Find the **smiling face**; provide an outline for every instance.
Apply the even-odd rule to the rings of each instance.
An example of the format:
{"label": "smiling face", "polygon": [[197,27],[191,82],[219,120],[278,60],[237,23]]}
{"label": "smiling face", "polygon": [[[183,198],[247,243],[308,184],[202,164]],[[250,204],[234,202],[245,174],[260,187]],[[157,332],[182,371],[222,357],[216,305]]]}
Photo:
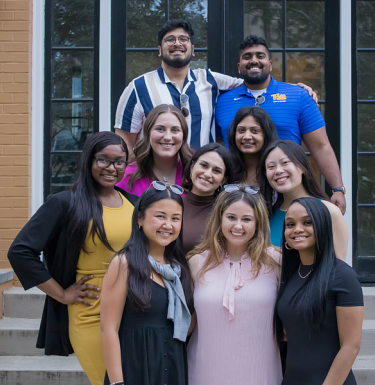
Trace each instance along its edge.
{"label": "smiling face", "polygon": [[154,247],[166,247],[172,242],[176,240],[180,233],[182,220],[182,208],[174,199],[163,199],[154,203],[146,210],[144,218],[139,218],[138,222],[149,241],[150,250]]}
{"label": "smiling face", "polygon": [[289,192],[302,185],[302,177],[303,173],[301,169],[294,164],[282,150],[278,146],[275,149],[271,151],[266,159],[265,163],[266,169],[266,174],[268,181],[273,189],[279,192],[284,194]]}
{"label": "smiling face", "polygon": [[299,251],[308,251],[313,252],[313,256],[315,253],[315,235],[312,221],[306,210],[300,203],[295,203],[291,205],[286,214],[285,223],[285,235],[286,241],[289,246]]}
{"label": "smiling face", "polygon": [[249,242],[254,236],[257,226],[253,208],[243,201],[241,200],[233,203],[223,212],[222,221],[222,232],[226,240],[226,247],[232,249],[241,250],[241,254],[245,253]]}
{"label": "smiling face", "polygon": [[255,154],[259,152],[262,148],[264,144],[264,136],[263,131],[260,125],[255,118],[251,115],[247,116],[238,124],[236,129],[235,140],[237,147],[242,153],[247,154]]}
{"label": "smiling face", "polygon": [[251,47],[247,47],[241,52],[240,57],[240,61],[238,64],[238,71],[240,75],[244,78],[246,84],[249,88],[253,88],[250,86],[262,86],[256,88],[260,89],[268,87],[268,82],[270,78],[270,73],[272,70],[272,62],[267,51],[266,47],[262,45],[254,45]]}
{"label": "smiling face", "polygon": [[191,178],[193,185],[191,192],[196,195],[201,196],[208,196],[213,195],[216,189],[224,183],[225,167],[223,160],[219,154],[215,152],[207,152],[198,158],[191,168]]}
{"label": "smiling face", "polygon": [[111,164],[105,168],[99,167],[95,158],[100,158],[112,161],[116,161],[121,160],[126,161],[126,155],[123,149],[120,145],[109,145],[97,153],[95,153],[93,158],[92,163],[91,171],[93,179],[103,188],[114,188],[115,184],[116,184],[123,179],[125,172],[125,163],[122,168],[115,168],[113,164]]}
{"label": "smiling face", "polygon": [[[189,37],[189,34],[182,28],[177,28],[177,29],[170,31],[166,33],[159,48],[159,55],[164,63],[170,67],[175,68],[181,68],[186,66],[190,64],[191,59],[194,55],[194,44],[193,46],[190,39],[186,44],[181,44],[177,37],[182,36],[186,36]],[[169,46],[165,40],[171,36],[176,37],[175,43]]]}
{"label": "smiling face", "polygon": [[159,115],[150,131],[150,144],[154,153],[154,156],[158,156],[162,158],[168,158],[176,156],[182,145],[183,139],[183,131],[179,119],[172,113],[167,112]]}

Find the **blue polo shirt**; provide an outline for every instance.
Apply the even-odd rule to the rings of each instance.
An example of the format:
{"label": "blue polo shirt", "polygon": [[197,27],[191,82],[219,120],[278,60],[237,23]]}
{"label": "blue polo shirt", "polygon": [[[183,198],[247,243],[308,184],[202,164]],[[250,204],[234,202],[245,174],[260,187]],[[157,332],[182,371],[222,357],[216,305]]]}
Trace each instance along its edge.
{"label": "blue polo shirt", "polygon": [[[302,135],[309,133],[326,125],[317,105],[309,95],[307,91],[298,86],[274,80],[271,75],[271,82],[265,94],[265,102],[259,106],[266,110],[274,122],[279,138],[283,140],[292,140],[301,145]],[[223,136],[225,145],[228,149],[228,133],[230,125],[235,116],[236,112],[241,108],[247,106],[255,106],[255,98],[243,83],[241,86],[220,96],[217,103],[216,110],[217,136]]]}

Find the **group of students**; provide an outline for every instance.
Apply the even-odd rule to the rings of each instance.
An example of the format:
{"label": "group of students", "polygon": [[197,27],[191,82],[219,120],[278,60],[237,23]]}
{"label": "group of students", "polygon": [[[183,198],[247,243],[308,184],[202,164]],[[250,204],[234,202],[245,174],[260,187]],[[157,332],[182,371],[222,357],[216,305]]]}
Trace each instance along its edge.
{"label": "group of students", "polygon": [[16,237],[8,253],[13,268],[25,289],[37,286],[47,294],[37,345],[48,354],[66,355],[75,353],[92,384],[190,385],[307,385],[356,384],[351,368],[360,348],[363,314],[363,296],[359,281],[354,271],[345,263],[348,241],[348,232],[341,211],[332,203],[316,181],[312,168],[302,148],[291,140],[279,140],[271,117],[260,107],[243,107],[236,114],[228,133],[229,150],[217,143],[207,144],[193,153],[187,144],[188,128],[182,112],[175,106],[162,104],[150,111],[144,124],[143,138],[137,143],[129,166],[127,146],[121,137],[111,132],[96,133],[86,141],[81,157],[79,178],[71,190],[51,195]]}

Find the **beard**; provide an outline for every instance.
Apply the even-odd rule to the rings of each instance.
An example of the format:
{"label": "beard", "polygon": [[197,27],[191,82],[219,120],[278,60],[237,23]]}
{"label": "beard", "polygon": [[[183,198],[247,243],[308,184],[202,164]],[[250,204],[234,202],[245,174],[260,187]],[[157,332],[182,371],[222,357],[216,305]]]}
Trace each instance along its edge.
{"label": "beard", "polygon": [[161,57],[162,61],[170,67],[175,68],[182,68],[186,66],[190,63],[192,57],[192,53],[189,55],[185,57],[178,57],[172,58],[161,51]]}
{"label": "beard", "polygon": [[258,85],[263,83],[267,80],[269,76],[269,72],[265,72],[262,70],[259,74],[249,75],[248,76],[247,71],[245,68],[245,71],[242,71],[241,74],[243,77],[246,84],[254,85]]}

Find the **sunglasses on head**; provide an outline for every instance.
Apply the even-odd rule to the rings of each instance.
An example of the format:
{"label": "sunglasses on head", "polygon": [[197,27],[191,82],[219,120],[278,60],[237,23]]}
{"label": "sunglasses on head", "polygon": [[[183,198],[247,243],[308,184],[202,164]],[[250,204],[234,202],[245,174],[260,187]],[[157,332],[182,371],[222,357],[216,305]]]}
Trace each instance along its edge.
{"label": "sunglasses on head", "polygon": [[167,184],[163,182],[159,181],[153,181],[151,184],[156,190],[161,191],[168,189],[175,193],[179,195],[183,194],[184,190],[182,187],[174,184]]}
{"label": "sunglasses on head", "polygon": [[254,186],[245,185],[237,184],[229,184],[223,186],[224,190],[229,193],[235,191],[244,191],[251,194],[257,194],[259,190],[259,188]]}

